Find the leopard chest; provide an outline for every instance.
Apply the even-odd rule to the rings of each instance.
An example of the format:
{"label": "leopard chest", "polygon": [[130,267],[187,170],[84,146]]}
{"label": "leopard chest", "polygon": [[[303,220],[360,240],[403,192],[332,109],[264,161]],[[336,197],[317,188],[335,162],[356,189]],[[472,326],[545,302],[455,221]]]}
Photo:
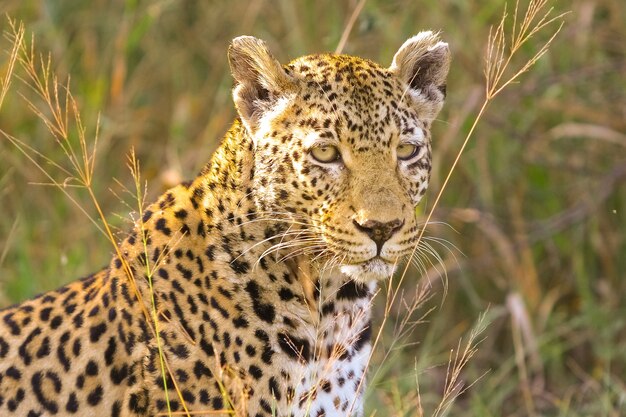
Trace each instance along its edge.
{"label": "leopard chest", "polygon": [[314,348],[309,361],[293,368],[301,375],[296,385],[294,402],[288,406],[293,415],[330,416],[362,415],[362,394],[365,388],[365,375],[371,351],[370,340],[371,328],[369,308],[370,298],[355,300],[336,299],[328,303],[321,303],[323,317],[313,331],[317,332],[310,338],[314,341]]}

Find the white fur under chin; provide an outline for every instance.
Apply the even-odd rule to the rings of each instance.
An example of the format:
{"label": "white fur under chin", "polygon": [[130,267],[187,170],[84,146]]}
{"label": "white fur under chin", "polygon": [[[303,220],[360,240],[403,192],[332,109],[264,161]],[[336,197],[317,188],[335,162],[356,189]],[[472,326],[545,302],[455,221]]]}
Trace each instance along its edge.
{"label": "white fur under chin", "polygon": [[388,263],[380,259],[375,259],[359,264],[340,265],[340,271],[352,279],[358,282],[367,283],[373,281],[383,280],[391,277],[395,271],[397,265]]}

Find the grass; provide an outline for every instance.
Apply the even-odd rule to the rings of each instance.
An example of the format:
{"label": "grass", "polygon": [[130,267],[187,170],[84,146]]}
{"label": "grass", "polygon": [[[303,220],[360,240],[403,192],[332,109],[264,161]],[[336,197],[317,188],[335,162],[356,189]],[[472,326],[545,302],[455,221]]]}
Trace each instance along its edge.
{"label": "grass", "polygon": [[[457,377],[457,401],[440,411],[440,415],[520,416],[616,416],[626,414],[626,308],[621,300],[626,292],[626,222],[625,95],[623,86],[626,6],[620,0],[555,1],[556,15],[571,9],[566,24],[549,51],[517,85],[502,91],[484,115],[449,181],[445,180],[482,103],[483,65],[490,25],[498,25],[503,3],[497,0],[460,2],[452,0],[433,2],[367,0],[346,41],[342,36],[360,2],[305,1],[197,3],[111,1],[106,3],[69,1],[43,2],[6,0],[0,10],[22,20],[37,37],[40,51],[52,51],[53,73],[63,80],[71,73],[71,87],[89,133],[100,119],[97,164],[90,184],[103,213],[118,213],[106,217],[116,238],[126,228],[129,208],[118,201],[125,184],[134,184],[122,157],[133,147],[142,165],[143,179],[149,183],[148,201],[181,179],[192,178],[208,158],[234,114],[225,51],[231,37],[249,33],[266,39],[282,61],[305,53],[334,50],[342,41],[344,51],[387,63],[404,39],[424,28],[439,29],[454,51],[446,106],[434,128],[435,171],[424,210],[427,214],[447,182],[432,218],[452,226],[430,225],[427,234],[450,241],[457,249],[438,248],[444,261],[420,275],[411,268],[382,331],[367,396],[367,414],[411,416],[421,407],[426,415],[434,415],[446,389],[450,351],[463,352],[468,343],[458,344],[478,324],[490,323],[480,335],[478,349]],[[0,302],[4,305],[57,286],[102,267],[112,256],[112,245],[79,209],[93,207],[88,191],[75,189],[76,206],[51,187],[32,185],[48,182],[15,147],[3,139],[0,143]],[[65,156],[17,93],[34,100],[33,94],[15,79],[0,108],[0,127],[56,162]],[[547,32],[534,37],[518,51],[512,69],[529,61],[549,37]],[[412,305],[418,280],[431,295],[407,318],[405,303]],[[0,57],[0,75],[10,66],[7,54]],[[384,317],[387,306],[379,298],[377,317]],[[404,319],[406,331],[400,341],[396,330]],[[96,209],[87,213],[103,228]]]}

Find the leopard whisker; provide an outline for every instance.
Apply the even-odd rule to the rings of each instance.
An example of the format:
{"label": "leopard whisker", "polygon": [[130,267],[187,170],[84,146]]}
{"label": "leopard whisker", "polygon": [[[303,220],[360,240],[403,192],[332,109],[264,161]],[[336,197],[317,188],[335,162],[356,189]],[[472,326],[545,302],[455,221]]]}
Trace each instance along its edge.
{"label": "leopard whisker", "polygon": [[235,260],[246,254],[258,246],[263,244],[269,241],[279,238],[283,238],[287,236],[301,236],[308,231],[298,230],[296,231],[287,231],[277,235],[269,237],[258,242],[248,248],[235,258]]}
{"label": "leopard whisker", "polygon": [[308,255],[312,253],[314,253],[318,251],[323,250],[323,245],[317,245],[313,246],[309,246],[295,250],[284,256],[279,259],[278,258],[278,262],[284,262],[299,256],[304,255]]}
{"label": "leopard whisker", "polygon": [[452,256],[456,258],[455,252],[465,255],[460,248],[459,248],[450,241],[444,238],[429,236],[422,238],[423,240],[433,242],[438,244],[449,252]]}
{"label": "leopard whisker", "polygon": [[294,242],[287,242],[279,244],[274,245],[263,252],[259,257],[259,261],[264,258],[274,253],[287,249],[291,248],[295,248],[304,246],[307,247],[313,243],[317,243],[315,241],[307,242],[299,241]]}
{"label": "leopard whisker", "polygon": [[273,253],[277,254],[276,260],[278,261],[278,252],[288,249],[292,248],[296,248],[301,247],[297,250],[311,249],[314,246],[320,246],[324,243],[320,241],[312,241],[308,242],[305,241],[301,242],[292,242],[280,246],[276,246],[268,249],[267,253],[262,256],[267,256]]}
{"label": "leopard whisker", "polygon": [[[437,272],[442,279],[445,288],[447,288],[447,272],[444,267],[442,272],[438,266],[444,264],[443,258],[439,255],[429,243],[423,240],[416,249],[411,259],[413,261],[417,261],[420,263],[420,271],[424,274],[427,273],[425,261]],[[432,261],[434,257],[436,263]],[[416,266],[415,262],[412,264]]]}
{"label": "leopard whisker", "polygon": [[308,238],[306,239],[299,239],[291,241],[286,242],[282,242],[272,246],[264,251],[259,257],[256,263],[258,264],[262,259],[274,252],[277,252],[284,249],[305,245],[310,246],[314,243],[324,243],[318,238]]}
{"label": "leopard whisker", "polygon": [[414,256],[410,258],[409,262],[417,269],[420,274],[421,275],[425,274],[427,270],[425,263],[423,262],[423,258],[422,254],[417,254],[417,256]]}
{"label": "leopard whisker", "polygon": [[330,271],[337,266],[343,263],[348,255],[344,254],[342,257],[336,254],[327,260],[320,270],[320,276],[322,276],[325,272]]}
{"label": "leopard whisker", "polygon": [[304,226],[308,228],[313,226],[308,223],[302,221],[298,221],[290,218],[282,219],[274,217],[258,217],[253,219],[242,222],[239,226],[243,226],[248,225],[253,223],[266,222],[279,222],[291,224]]}

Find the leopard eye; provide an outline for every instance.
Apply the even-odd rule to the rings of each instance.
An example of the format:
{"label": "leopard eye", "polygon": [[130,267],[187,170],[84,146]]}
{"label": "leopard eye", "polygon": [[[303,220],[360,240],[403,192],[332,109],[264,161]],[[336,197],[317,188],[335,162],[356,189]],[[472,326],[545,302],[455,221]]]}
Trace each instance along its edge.
{"label": "leopard eye", "polygon": [[410,143],[405,143],[399,145],[396,150],[397,158],[400,160],[408,160],[416,156],[421,148],[418,145]]}
{"label": "leopard eye", "polygon": [[338,161],[340,159],[340,155],[339,151],[336,146],[330,145],[322,145],[311,148],[310,152],[314,159],[318,161],[318,162],[327,163]]}

